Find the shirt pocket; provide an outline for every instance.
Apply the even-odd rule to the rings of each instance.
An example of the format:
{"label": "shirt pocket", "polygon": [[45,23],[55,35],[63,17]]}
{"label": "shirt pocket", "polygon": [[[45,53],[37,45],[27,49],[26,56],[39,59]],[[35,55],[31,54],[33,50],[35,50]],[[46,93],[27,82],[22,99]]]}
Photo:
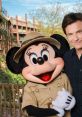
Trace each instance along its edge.
{"label": "shirt pocket", "polygon": [[49,103],[50,104],[52,100],[52,95],[50,93],[50,89],[47,87],[38,87],[40,88],[36,88],[34,92],[35,95],[38,103],[38,106],[41,107],[45,108],[48,107]]}

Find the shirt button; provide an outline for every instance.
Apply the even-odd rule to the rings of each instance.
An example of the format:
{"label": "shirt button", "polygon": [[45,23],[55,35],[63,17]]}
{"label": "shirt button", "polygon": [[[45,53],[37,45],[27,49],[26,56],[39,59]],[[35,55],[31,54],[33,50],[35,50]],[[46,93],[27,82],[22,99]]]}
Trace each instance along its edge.
{"label": "shirt button", "polygon": [[52,101],[52,98],[50,96],[49,100]]}
{"label": "shirt button", "polygon": [[58,82],[57,86],[60,87],[61,86]]}
{"label": "shirt button", "polygon": [[82,72],[82,69],[80,69],[80,72]]}
{"label": "shirt button", "polygon": [[37,92],[39,92],[39,89],[34,90]]}

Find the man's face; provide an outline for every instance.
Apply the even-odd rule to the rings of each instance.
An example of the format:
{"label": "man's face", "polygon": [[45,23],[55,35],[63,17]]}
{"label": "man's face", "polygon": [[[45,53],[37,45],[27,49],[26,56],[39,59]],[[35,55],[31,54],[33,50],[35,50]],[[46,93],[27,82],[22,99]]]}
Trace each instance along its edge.
{"label": "man's face", "polygon": [[68,40],[69,44],[77,50],[82,49],[82,21],[78,21],[76,22],[71,24],[66,27],[66,33]]}

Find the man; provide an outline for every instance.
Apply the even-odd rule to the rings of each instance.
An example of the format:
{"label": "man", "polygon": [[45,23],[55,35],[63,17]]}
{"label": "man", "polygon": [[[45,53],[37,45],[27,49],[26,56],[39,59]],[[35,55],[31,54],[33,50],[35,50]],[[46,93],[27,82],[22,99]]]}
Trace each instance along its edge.
{"label": "man", "polygon": [[71,116],[72,117],[82,117],[82,13],[70,13],[66,15],[66,17],[65,15],[62,23],[62,27],[64,32],[67,37],[69,43],[72,48],[71,50],[67,52],[64,56],[65,64],[65,71],[67,74],[70,80],[73,90],[73,95],[75,96],[76,100],[76,106],[72,109]]}

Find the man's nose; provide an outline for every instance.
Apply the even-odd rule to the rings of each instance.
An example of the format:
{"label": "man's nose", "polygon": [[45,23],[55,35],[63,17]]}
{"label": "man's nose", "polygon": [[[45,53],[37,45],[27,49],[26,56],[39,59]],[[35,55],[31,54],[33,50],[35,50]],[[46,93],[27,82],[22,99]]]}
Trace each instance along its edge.
{"label": "man's nose", "polygon": [[79,35],[75,33],[74,35],[74,39],[75,41],[79,40]]}

